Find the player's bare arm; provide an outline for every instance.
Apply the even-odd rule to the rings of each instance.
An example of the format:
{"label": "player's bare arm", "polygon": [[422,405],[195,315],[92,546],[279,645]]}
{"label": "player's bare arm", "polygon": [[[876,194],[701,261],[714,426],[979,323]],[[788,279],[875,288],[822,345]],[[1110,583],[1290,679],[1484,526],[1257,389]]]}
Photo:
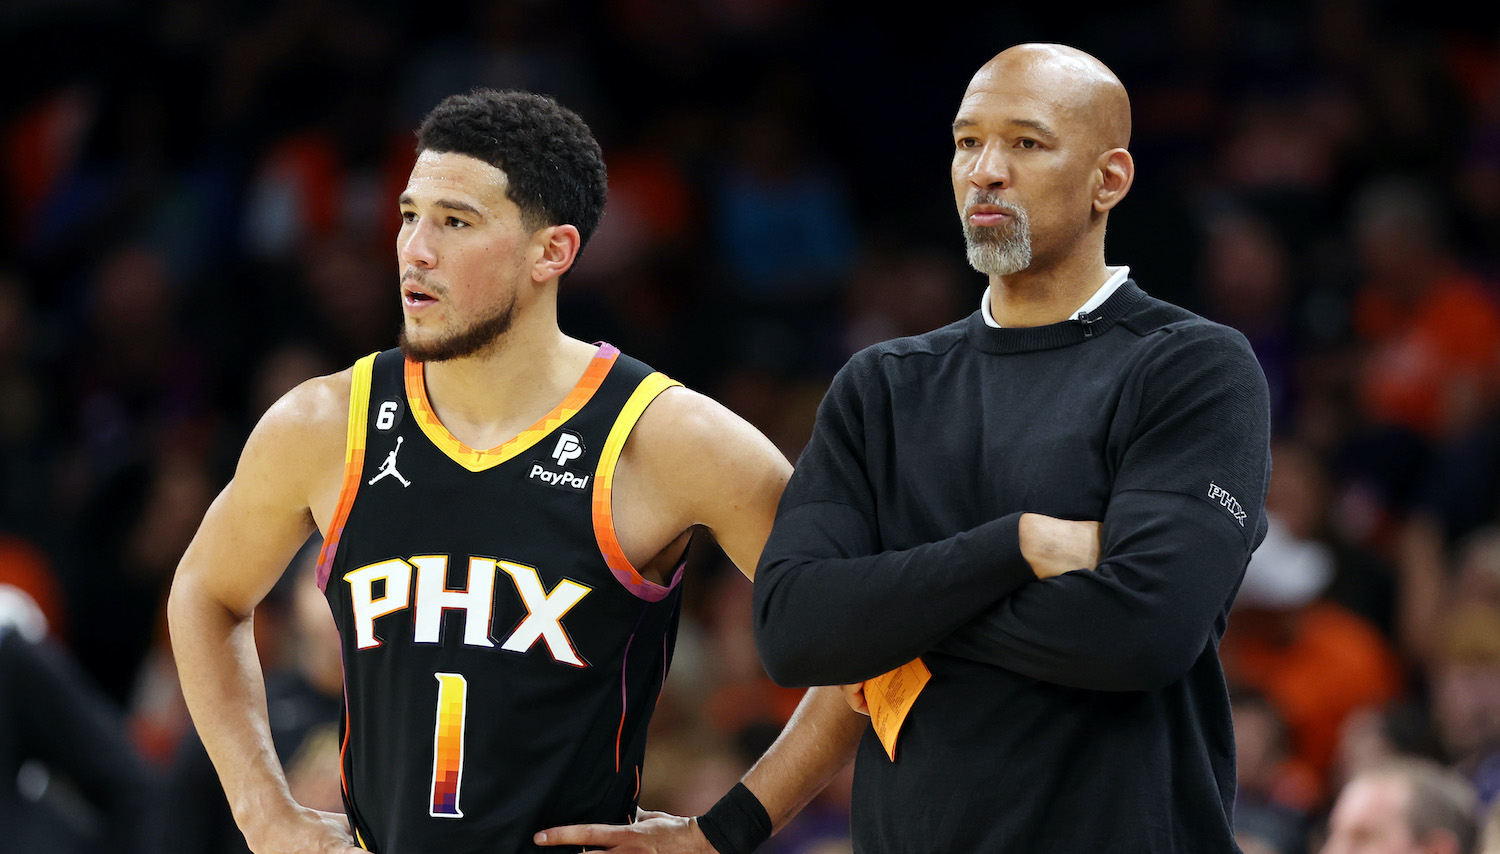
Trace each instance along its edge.
{"label": "player's bare arm", "polygon": [[[618,536],[628,556],[661,554],[659,544],[670,544],[667,554],[679,554],[678,537],[697,524],[708,529],[725,553],[747,577],[751,577],[770,531],[778,501],[792,470],[784,455],[755,428],[717,402],[687,389],[675,388],[663,393],[646,411],[622,454],[614,511]],[[849,762],[868,721],[850,710],[837,687],[811,689],[778,740],[745,776],[743,783],[765,807],[775,830],[779,830]],[[550,829],[537,838],[541,844],[602,846],[617,852],[715,852],[696,821],[658,813],[643,813],[644,820],[630,826],[587,825]]]}
{"label": "player's bare arm", "polygon": [[168,610],[174,654],[187,705],[225,789],[237,823],[256,854],[348,854],[355,851],[343,817],[303,808],[292,799],[272,742],[267,716],[264,682],[252,634],[253,612],[317,525],[326,524],[333,514],[342,478],[350,379],[349,371],[303,383],[280,400],[262,418],[245,445],[233,479],[215,499],[181,561],[174,580]]}
{"label": "player's bare arm", "polygon": [[696,524],[708,529],[728,557],[750,578],[770,530],[777,503],[792,470],[784,455],[756,429],[718,402],[680,386],[663,392],[646,410],[626,446],[621,459],[615,506],[618,533],[628,556],[634,544],[647,553],[657,542],[670,543]]}

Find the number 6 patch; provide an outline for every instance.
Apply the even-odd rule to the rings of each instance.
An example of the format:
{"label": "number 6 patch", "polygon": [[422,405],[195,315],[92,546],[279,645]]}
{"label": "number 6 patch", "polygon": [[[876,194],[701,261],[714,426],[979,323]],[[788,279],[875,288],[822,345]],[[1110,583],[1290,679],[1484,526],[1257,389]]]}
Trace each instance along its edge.
{"label": "number 6 patch", "polygon": [[385,399],[378,404],[374,425],[379,432],[389,432],[399,426],[403,418],[405,408],[400,400],[394,399]]}

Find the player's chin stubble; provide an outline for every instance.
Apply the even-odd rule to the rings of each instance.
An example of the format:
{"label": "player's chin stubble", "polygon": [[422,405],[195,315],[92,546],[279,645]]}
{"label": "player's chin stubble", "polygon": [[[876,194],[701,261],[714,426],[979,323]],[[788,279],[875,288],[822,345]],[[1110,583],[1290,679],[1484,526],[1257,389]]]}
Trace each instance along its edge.
{"label": "player's chin stubble", "polygon": [[413,341],[407,334],[407,324],[403,322],[398,335],[399,346],[406,359],[416,362],[442,362],[472,356],[488,348],[508,332],[513,323],[516,305],[513,297],[504,308],[464,329],[447,336],[426,342]]}

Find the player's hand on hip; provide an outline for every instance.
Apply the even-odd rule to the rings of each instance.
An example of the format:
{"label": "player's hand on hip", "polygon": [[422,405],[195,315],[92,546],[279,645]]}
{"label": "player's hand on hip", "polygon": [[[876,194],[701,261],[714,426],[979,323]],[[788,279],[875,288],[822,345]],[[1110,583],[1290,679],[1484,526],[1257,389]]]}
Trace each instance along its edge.
{"label": "player's hand on hip", "polygon": [[346,817],[342,814],[299,807],[291,818],[267,823],[254,834],[256,840],[249,846],[255,854],[365,854],[365,850],[356,846]]}
{"label": "player's hand on hip", "polygon": [[1038,579],[1051,578],[1073,570],[1094,570],[1098,565],[1101,549],[1101,526],[1099,522],[1065,520],[1034,513],[1025,513],[1020,517],[1018,534],[1021,551]]}
{"label": "player's hand on hip", "polygon": [[854,711],[869,717],[870,713],[864,692],[864,682],[839,686],[846,701]]}
{"label": "player's hand on hip", "polygon": [[680,817],[665,813],[640,810],[636,823],[627,825],[592,824],[574,825],[548,829],[535,834],[534,841],[539,845],[554,846],[558,845],[583,846],[589,851],[614,852],[618,854],[718,854],[697,826],[696,819]]}

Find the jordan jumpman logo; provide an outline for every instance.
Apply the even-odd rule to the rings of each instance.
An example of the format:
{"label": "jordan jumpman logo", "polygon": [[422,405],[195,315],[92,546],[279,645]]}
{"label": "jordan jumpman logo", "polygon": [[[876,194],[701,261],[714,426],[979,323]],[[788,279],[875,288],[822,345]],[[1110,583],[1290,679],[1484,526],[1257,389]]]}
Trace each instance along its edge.
{"label": "jordan jumpman logo", "polygon": [[405,437],[398,436],[396,446],[389,454],[380,467],[376,476],[369,480],[367,484],[372,485],[384,477],[393,475],[405,487],[410,487],[410,481],[403,477],[396,469],[396,456]]}

